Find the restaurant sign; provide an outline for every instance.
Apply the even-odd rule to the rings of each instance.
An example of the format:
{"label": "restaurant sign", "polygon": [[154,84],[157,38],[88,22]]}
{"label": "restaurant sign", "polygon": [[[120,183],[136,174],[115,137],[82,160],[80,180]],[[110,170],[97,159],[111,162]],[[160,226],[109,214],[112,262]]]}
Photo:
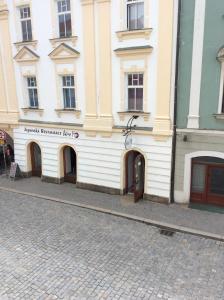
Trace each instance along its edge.
{"label": "restaurant sign", "polygon": [[48,136],[66,137],[74,138],[75,139],[79,138],[79,133],[75,131],[71,130],[57,129],[53,129],[35,128],[29,128],[25,127],[24,130],[25,133],[30,134],[36,134]]}

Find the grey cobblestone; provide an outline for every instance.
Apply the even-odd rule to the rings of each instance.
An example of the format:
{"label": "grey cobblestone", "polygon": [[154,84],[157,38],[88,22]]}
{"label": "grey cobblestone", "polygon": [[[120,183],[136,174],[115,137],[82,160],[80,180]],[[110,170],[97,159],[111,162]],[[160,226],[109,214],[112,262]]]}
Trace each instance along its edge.
{"label": "grey cobblestone", "polygon": [[188,235],[177,233],[172,237],[160,236],[158,229],[128,220],[83,209],[71,206],[8,192],[3,192],[0,197],[0,300],[9,299],[49,300],[60,299],[72,300],[97,299],[131,299],[157,300],[174,299],[179,300],[192,299],[209,300],[224,299],[224,243]]}
{"label": "grey cobblestone", "polygon": [[185,227],[198,234],[202,232],[220,239],[224,238],[223,230],[224,226],[224,219],[222,214],[203,211],[199,211],[194,209],[190,209],[185,206],[174,204],[168,206],[163,204],[156,203],[149,201],[141,201],[138,203],[129,202],[125,197],[84,190],[75,188],[73,184],[66,183],[59,185],[43,182],[39,179],[33,177],[15,181],[10,180],[4,176],[0,176],[0,188],[7,188],[19,191],[38,195],[69,202],[78,205],[84,205],[97,208],[95,209],[112,211],[115,213],[131,216],[133,218],[149,220],[155,221],[155,223],[161,222],[164,223],[181,228]]}

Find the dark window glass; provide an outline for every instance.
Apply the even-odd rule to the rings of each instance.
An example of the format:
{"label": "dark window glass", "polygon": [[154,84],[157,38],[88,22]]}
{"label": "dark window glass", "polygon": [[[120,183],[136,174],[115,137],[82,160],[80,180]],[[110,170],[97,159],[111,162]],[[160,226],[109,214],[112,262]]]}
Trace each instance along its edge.
{"label": "dark window glass", "polygon": [[38,107],[38,95],[37,90],[36,77],[28,77],[27,80],[28,89],[29,103],[30,107]]}
{"label": "dark window glass", "polygon": [[128,110],[133,110],[142,111],[143,109],[143,81],[144,77],[143,73],[134,73],[132,74],[128,74]]}
{"label": "dark window glass", "polygon": [[66,30],[66,37],[71,37],[72,33],[71,17],[71,14],[69,13],[67,14],[65,14],[65,18]]}
{"label": "dark window glass", "polygon": [[128,110],[135,110],[135,89],[133,88],[129,88],[128,91]]}
{"label": "dark window glass", "polygon": [[139,74],[139,85],[143,85],[143,74]]}
{"label": "dark window glass", "polygon": [[136,88],[136,110],[140,110],[139,111],[143,110],[143,88]]}
{"label": "dark window glass", "polygon": [[28,41],[32,40],[32,28],[30,16],[30,8],[28,7],[24,7],[20,9],[21,24],[22,32],[22,37],[23,41]]}
{"label": "dark window glass", "polygon": [[59,13],[62,12],[70,11],[70,0],[61,0],[63,1],[58,1],[58,11]]}
{"label": "dark window glass", "polygon": [[213,167],[215,168],[211,168],[210,173],[210,184],[211,184],[210,188],[210,192],[214,194],[216,194],[222,196],[224,195],[224,168],[218,168]]}
{"label": "dark window glass", "polygon": [[132,85],[132,74],[128,74],[128,85]]}
{"label": "dark window glass", "polygon": [[32,40],[32,33],[31,20],[28,20],[27,23],[27,34],[28,40]]}
{"label": "dark window glass", "polygon": [[222,100],[222,104],[221,113],[224,113],[224,87],[223,85],[223,89]]}
{"label": "dark window glass", "polygon": [[65,18],[64,13],[63,15],[59,15],[59,31],[60,37],[65,37],[65,23],[64,16]]}
{"label": "dark window glass", "polygon": [[127,5],[127,26],[129,30],[135,30],[144,28],[144,3],[142,2],[140,3],[131,3]]}
{"label": "dark window glass", "polygon": [[20,9],[20,18],[23,19],[30,18],[30,7],[24,7]]}
{"label": "dark window glass", "polygon": [[74,76],[63,76],[62,78],[63,90],[64,108],[75,108],[75,95],[74,80]]}
{"label": "dark window glass", "polygon": [[205,165],[195,164],[193,165],[192,178],[192,192],[197,193],[203,193],[205,189],[205,183],[206,167]]}

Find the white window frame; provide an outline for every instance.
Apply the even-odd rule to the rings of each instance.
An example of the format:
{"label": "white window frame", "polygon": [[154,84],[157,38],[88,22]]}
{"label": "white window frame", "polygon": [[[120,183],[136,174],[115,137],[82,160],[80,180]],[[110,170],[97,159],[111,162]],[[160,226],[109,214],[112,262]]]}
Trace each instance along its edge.
{"label": "white window frame", "polygon": [[219,100],[218,110],[218,114],[224,114],[224,61],[222,61],[221,64],[221,70],[220,83]]}
{"label": "white window frame", "polygon": [[[61,78],[61,85],[62,97],[63,109],[66,110],[74,109],[75,110],[77,106],[76,95],[75,81],[75,77],[74,74],[64,74],[60,76]],[[70,94],[70,106],[68,107],[65,106],[64,89],[74,89],[74,95],[75,99],[74,108],[71,104],[72,104],[71,96]],[[63,78],[65,78],[66,77],[73,77],[74,85],[68,85],[64,86],[63,83]]]}
{"label": "white window frame", "polygon": [[[20,6],[18,7],[19,11],[20,26],[21,30],[21,40],[25,42],[27,41],[31,41],[33,40],[32,23],[31,13],[31,9],[30,5],[23,5],[25,6]],[[26,9],[24,8],[29,8],[30,15],[22,18],[21,15],[21,10]],[[23,35],[22,22],[26,22],[26,33],[27,39],[23,39]],[[28,39],[28,35],[27,22],[30,21],[31,25],[31,39]]]}
{"label": "white window frame", "polygon": [[[144,74],[145,76],[144,72],[128,72],[125,74],[126,80],[126,86],[125,84],[126,90],[126,111],[136,111],[143,112],[144,110]],[[137,110],[136,107],[136,93],[135,96],[135,107],[134,109],[130,109],[129,107],[129,103],[128,92],[129,88],[142,88],[143,92],[142,99],[142,106],[141,110]],[[129,87],[128,80],[128,76],[130,75],[134,75],[136,74],[140,75],[141,73],[143,76],[143,80],[142,85],[130,85]],[[136,79],[132,79],[132,81],[134,80]]]}
{"label": "white window frame", "polygon": [[[32,109],[33,108],[34,108],[38,109],[39,107],[39,98],[38,93],[37,78],[35,75],[30,75],[32,76],[27,76],[25,77],[26,83],[27,94],[28,102],[28,107]],[[30,93],[29,92],[31,89],[33,92],[33,97],[34,95],[34,90],[36,90],[37,92],[37,103],[34,103],[37,105],[31,105]],[[28,81],[28,79],[32,79],[33,77],[35,80],[35,85],[33,86],[29,86]]]}
{"label": "white window frame", "polygon": [[[60,38],[67,38],[72,37],[72,30],[73,32],[72,25],[72,11],[71,7],[72,5],[71,0],[70,1],[70,10],[66,10],[66,11],[59,12],[58,7],[58,3],[61,2],[66,1],[64,0],[56,0],[56,4],[57,16],[57,20],[58,36]],[[64,15],[64,22],[65,20],[65,14],[70,14],[71,24],[71,35],[60,36],[60,26],[59,17],[62,15]],[[66,27],[66,22],[65,24],[65,29]],[[67,31],[66,29],[65,32]]]}
{"label": "white window frame", "polygon": [[[126,2],[126,26],[127,30],[131,30],[129,31],[136,30],[140,30],[145,28],[145,1],[143,0],[125,0]],[[131,4],[137,4],[139,3],[143,3],[144,9],[143,8],[144,13],[143,18],[143,27],[139,28],[137,28],[137,24],[136,23],[136,28],[134,29],[130,29],[129,26],[129,22],[128,7]],[[137,21],[137,18],[136,19]]]}

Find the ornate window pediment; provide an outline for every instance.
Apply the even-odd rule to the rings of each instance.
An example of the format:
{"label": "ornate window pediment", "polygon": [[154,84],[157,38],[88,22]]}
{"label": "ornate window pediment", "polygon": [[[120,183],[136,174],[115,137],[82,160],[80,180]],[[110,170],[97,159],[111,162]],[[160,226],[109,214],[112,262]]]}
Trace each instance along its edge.
{"label": "ornate window pediment", "polygon": [[73,59],[79,57],[80,53],[73,48],[64,43],[62,43],[52,51],[49,55],[49,56],[52,60],[56,60],[61,59],[59,60],[68,59]]}
{"label": "ornate window pediment", "polygon": [[34,52],[27,47],[25,45],[16,55],[14,58],[17,62],[35,62],[39,60],[39,56]]}
{"label": "ornate window pediment", "polygon": [[224,46],[220,48],[217,55],[217,60],[221,62],[224,62]]}

